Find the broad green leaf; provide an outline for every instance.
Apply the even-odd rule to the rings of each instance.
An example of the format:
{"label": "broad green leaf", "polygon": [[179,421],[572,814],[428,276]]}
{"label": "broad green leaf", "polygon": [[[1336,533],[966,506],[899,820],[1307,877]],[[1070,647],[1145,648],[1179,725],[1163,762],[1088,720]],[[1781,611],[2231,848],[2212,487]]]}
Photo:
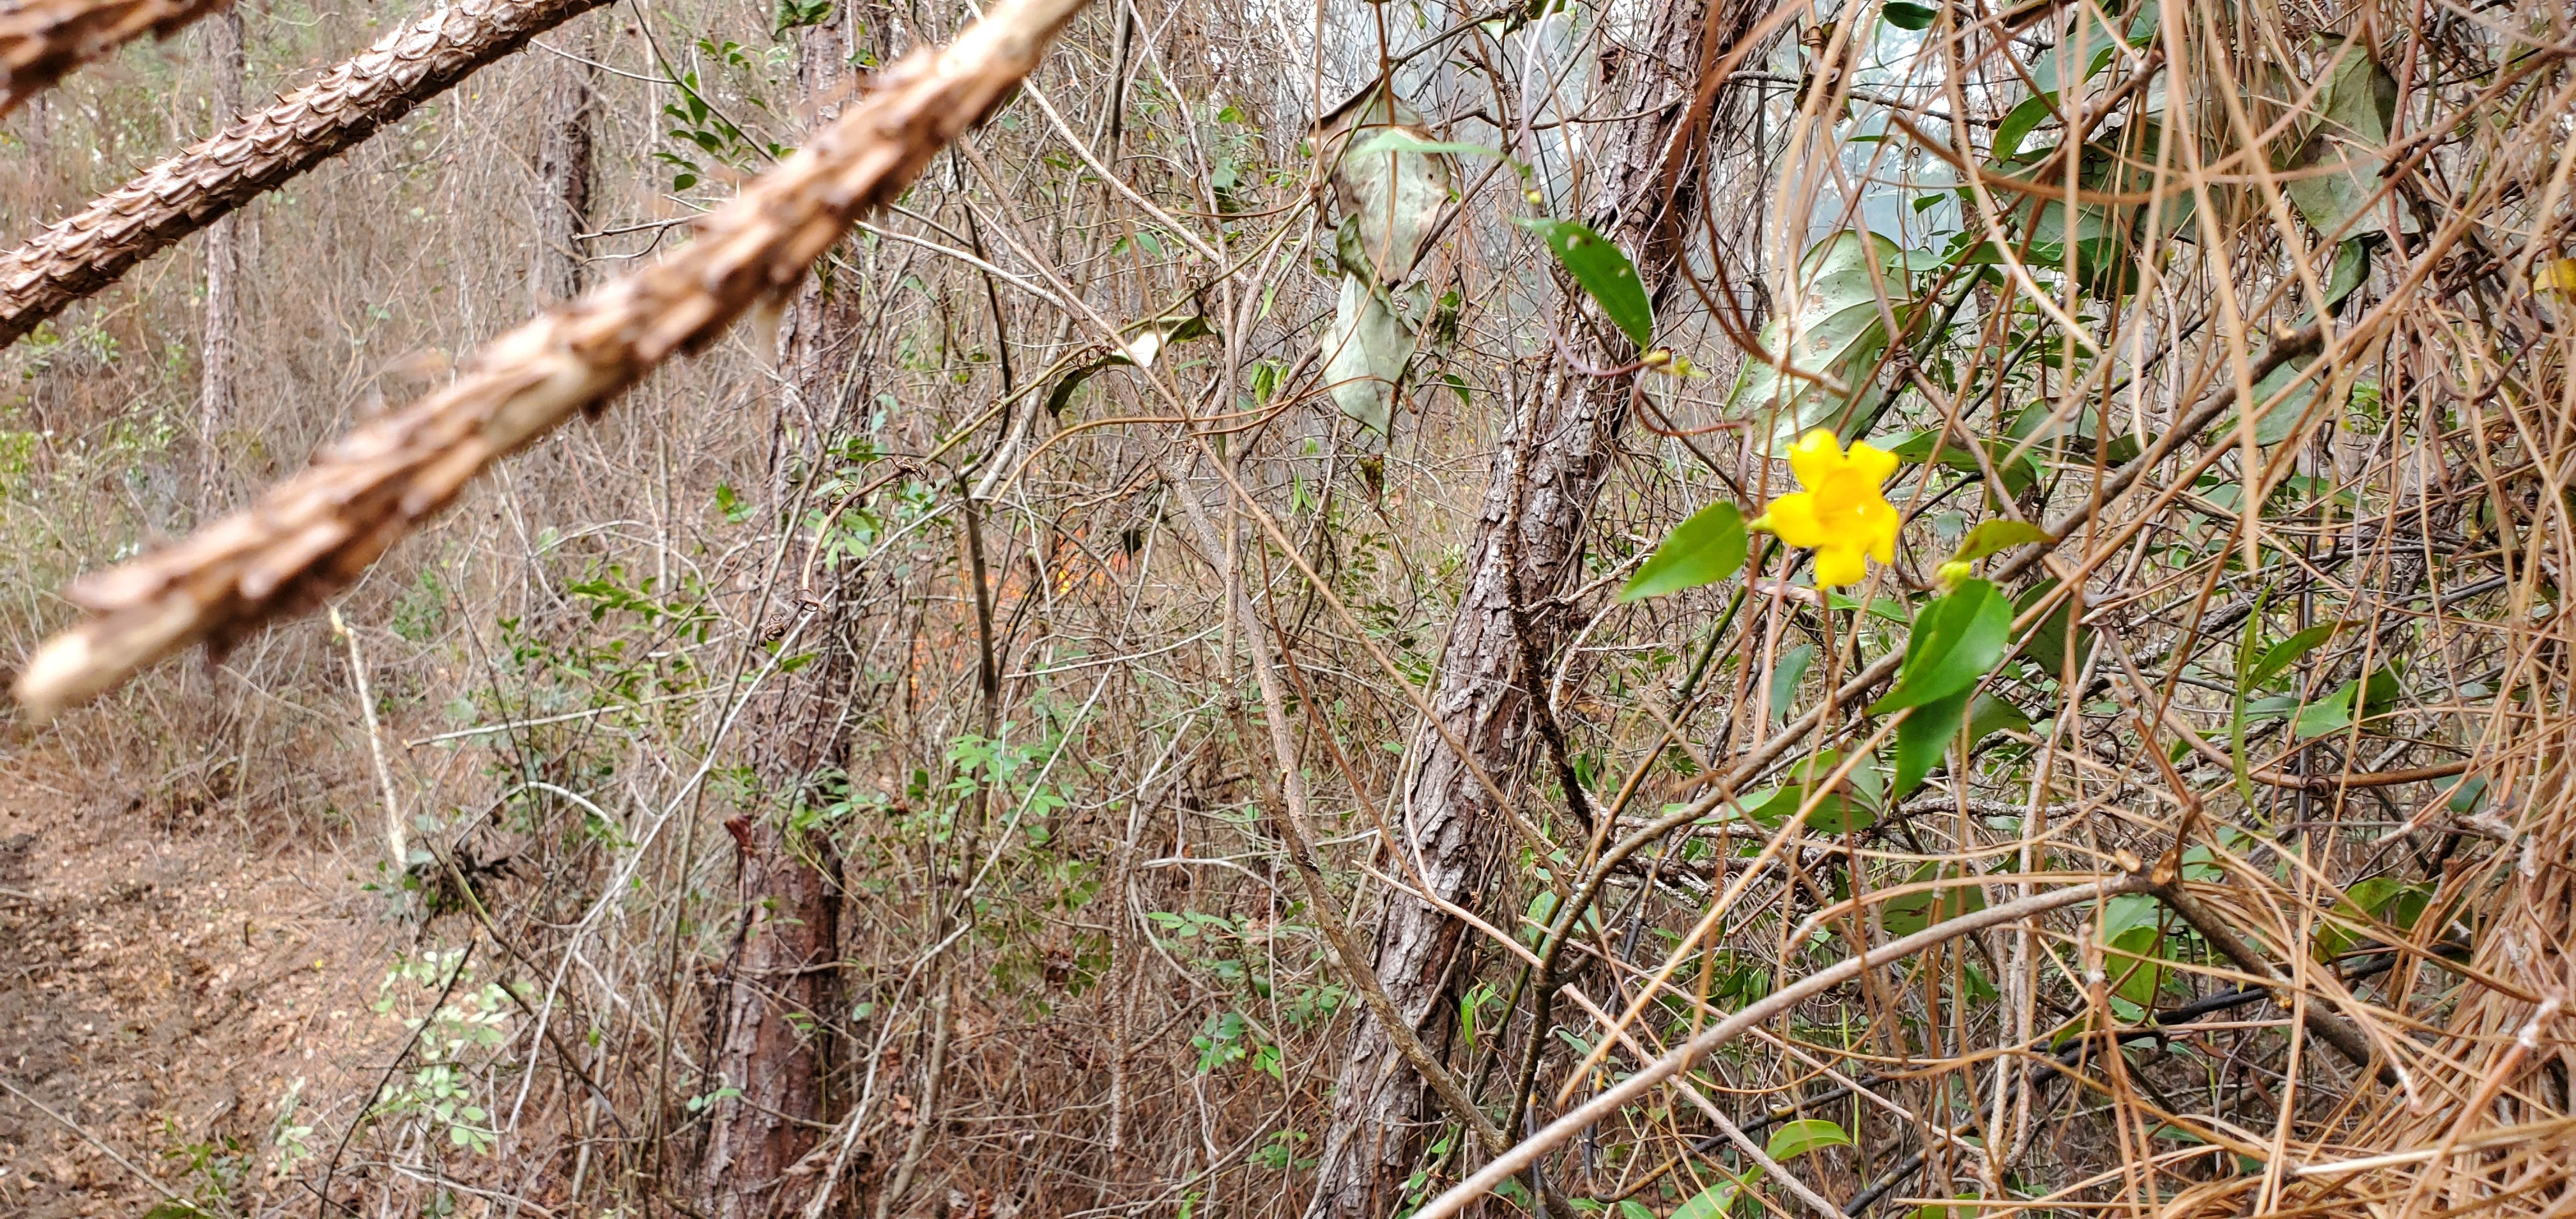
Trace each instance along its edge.
{"label": "broad green leaf", "polygon": [[2244,683],[2247,689],[2260,688],[2294,664],[2307,653],[2328,640],[2340,629],[2341,623],[2330,623],[2304,629],[2265,650],[2254,663]]}
{"label": "broad green leaf", "polygon": [[2117,983],[2113,993],[2143,1008],[2151,1005],[2162,983],[2164,970],[2156,963],[2164,958],[2167,940],[2162,927],[2162,907],[2156,898],[2143,894],[2130,894],[2112,898],[2104,907],[2103,926],[2106,971]]}
{"label": "broad green leaf", "polygon": [[2072,26],[2059,26],[2057,45],[2041,53],[2032,67],[2032,75],[2038,92],[2057,94],[2104,71],[2124,43],[2132,47],[2149,46],[2155,38],[2160,6],[2147,3],[2131,14],[2122,33],[2105,24],[2091,5],[2077,8]]}
{"label": "broad green leaf", "polygon": [[2057,117],[2055,107],[2056,93],[2044,92],[2019,102],[2000,122],[1990,145],[1993,158],[1996,162],[2013,162],[2019,160],[2022,143],[2033,130]]}
{"label": "broad green leaf", "polygon": [[1970,691],[1964,689],[1952,695],[1914,707],[1896,729],[1894,798],[1901,799],[1912,792],[1940,761],[1957,736],[1971,701]]}
{"label": "broad green leaf", "polygon": [[1827,1119],[1795,1119],[1779,1127],[1768,1138],[1765,1151],[1775,1161],[1785,1162],[1817,1149],[1854,1144],[1841,1126]]}
{"label": "broad green leaf", "polygon": [[1672,1213],[1671,1219],[1726,1219],[1739,1192],[1739,1186],[1733,1182],[1721,1182],[1711,1186],[1683,1202]]}
{"label": "broad green leaf", "polygon": [[1654,325],[1651,305],[1630,259],[1617,246],[1587,226],[1573,221],[1522,217],[1514,222],[1540,235],[1563,266],[1642,353],[1649,348]]}
{"label": "broad green leaf", "polygon": [[2482,807],[2489,782],[2485,776],[2472,776],[2464,779],[2452,789],[2447,799],[2447,807],[2455,813],[2464,816],[2473,815]]}
{"label": "broad green leaf", "polygon": [[1972,562],[2015,546],[2048,541],[2049,537],[2045,530],[2026,522],[2007,519],[1989,519],[1975,526],[1962,541],[1952,561]]}
{"label": "broad green leaf", "polygon": [[[2019,641],[2023,654],[2054,675],[2065,665],[2070,629],[2076,662],[2080,664],[2092,651],[2092,629],[2074,620],[2073,602],[2061,599],[2051,610],[2031,625]],[[2057,582],[2051,577],[2026,590],[2014,600],[2013,614],[2016,618],[2042,603],[2057,589]]]}
{"label": "broad green leaf", "polygon": [[1915,307],[1910,276],[1889,270],[1888,262],[1904,253],[1891,239],[1845,230],[1818,243],[1802,257],[1787,298],[1796,304],[1781,311],[1760,332],[1757,352],[1749,352],[1727,399],[1728,414],[1753,420],[1768,454],[1781,455],[1805,431],[1828,426],[1847,437],[1866,428],[1884,403],[1875,374],[1891,339],[1884,320],[1891,315],[1903,324]]}
{"label": "broad green leaf", "polygon": [[[1918,463],[1929,461],[1937,449],[1943,467],[1969,474],[1981,474],[1984,468],[1976,456],[1957,443],[1941,444],[1942,429],[1935,428],[1910,433],[1883,447],[1904,461]],[[1996,473],[2007,495],[2018,496],[2037,481],[2038,474],[2029,454],[2012,460],[2015,444],[2007,440],[1985,439],[1980,441],[1989,462],[1998,466]]]}
{"label": "broad green leaf", "polygon": [[[1972,1205],[1954,1206],[1939,1204],[1928,1204],[1917,1208],[1909,1214],[1908,1219],[1973,1219],[1983,1209]],[[1974,1202],[1980,1195],[1970,1192],[1962,1192],[1953,1196],[1963,1202]]]}
{"label": "broad green leaf", "polygon": [[1618,1208],[1621,1219],[1655,1219],[1653,1211],[1634,1199],[1622,1199]]}
{"label": "broad green leaf", "polygon": [[2354,722],[2353,701],[2359,690],[2359,683],[2348,681],[2327,697],[2309,704],[2298,712],[2293,723],[2293,735],[2300,740],[2331,734],[2349,728]]}
{"label": "broad green leaf", "polygon": [[1923,30],[1932,25],[1938,16],[1938,9],[1906,0],[1890,0],[1882,7],[1882,16],[1888,24],[1897,28],[1912,31]]}
{"label": "broad green leaf", "polygon": [[1874,715],[1942,700],[1971,687],[2001,659],[2008,643],[2013,610],[1990,582],[1973,578],[1933,603],[1916,619],[1902,666],[1893,688],[1870,709]]}
{"label": "broad green leaf", "polygon": [[2380,189],[2380,174],[2399,87],[2362,44],[2327,34],[2319,37],[2331,62],[2326,79],[2315,94],[2313,115],[2297,129],[2298,142],[2282,169],[2332,171],[2284,179],[2283,190],[2304,219],[2320,233],[2338,241],[2387,231],[2386,207],[2372,205]]}
{"label": "broad green leaf", "polygon": [[1999,731],[2027,731],[2030,727],[2030,720],[2015,704],[1988,691],[1978,695],[1971,706],[1963,750],[1973,752],[1985,738]]}
{"label": "broad green leaf", "polygon": [[1714,583],[1736,574],[1746,560],[1748,540],[1739,509],[1732,502],[1721,500],[1706,506],[1675,528],[1624,586],[1617,599],[1629,602]]}
{"label": "broad green leaf", "polygon": [[[1909,935],[1927,926],[1985,908],[1981,889],[1973,884],[1960,884],[1906,894],[1889,899],[1879,905],[1881,926],[1891,936]],[[1905,879],[1907,884],[1920,884],[1956,874],[1955,870],[1926,862],[1914,869]]]}

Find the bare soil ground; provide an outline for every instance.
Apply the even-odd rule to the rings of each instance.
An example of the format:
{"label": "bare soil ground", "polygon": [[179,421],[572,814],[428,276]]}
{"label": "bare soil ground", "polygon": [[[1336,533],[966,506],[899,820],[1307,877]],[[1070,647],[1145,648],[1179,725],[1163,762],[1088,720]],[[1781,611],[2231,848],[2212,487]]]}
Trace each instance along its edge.
{"label": "bare soil ground", "polygon": [[405,1030],[371,1008],[392,941],[410,939],[411,926],[385,917],[382,899],[361,887],[374,862],[368,842],[157,810],[135,796],[74,796],[83,787],[24,749],[0,757],[0,1083],[0,1215],[31,1218],[145,1214],[175,1195],[223,1212],[256,1213],[273,1163],[281,1101],[303,1080],[300,1122],[330,1128],[313,1109],[362,1097]]}

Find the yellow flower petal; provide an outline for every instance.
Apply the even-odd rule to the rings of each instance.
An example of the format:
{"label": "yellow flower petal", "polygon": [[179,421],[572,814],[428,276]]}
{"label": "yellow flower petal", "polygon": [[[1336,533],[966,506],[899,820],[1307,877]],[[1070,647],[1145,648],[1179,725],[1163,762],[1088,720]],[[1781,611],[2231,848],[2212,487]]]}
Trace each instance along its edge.
{"label": "yellow flower petal", "polygon": [[1830,430],[1814,429],[1802,436],[1792,447],[1788,458],[1803,490],[1775,498],[1764,519],[1771,531],[1789,545],[1816,550],[1817,581],[1823,588],[1855,583],[1865,577],[1868,556],[1885,563],[1892,562],[1902,519],[1885,497],[1880,485],[1895,472],[1899,461],[1893,454],[1864,442],[1854,442],[1847,453]]}
{"label": "yellow flower petal", "polygon": [[1861,550],[1839,546],[1830,546],[1817,549],[1815,556],[1815,578],[1819,588],[1833,588],[1862,582],[1866,575],[1866,563]]}
{"label": "yellow flower petal", "polygon": [[1846,465],[1841,447],[1832,433],[1824,429],[1814,429],[1804,434],[1791,448],[1789,458],[1793,472],[1801,485],[1810,490],[1816,489],[1827,479]]}
{"label": "yellow flower petal", "polygon": [[1796,491],[1773,500],[1766,514],[1772,530],[1786,545],[1802,548],[1813,548],[1829,543],[1833,536],[1818,519],[1814,494]]}
{"label": "yellow flower petal", "polygon": [[1867,536],[1867,550],[1882,563],[1893,563],[1895,545],[1901,526],[1901,516],[1882,498],[1878,498],[1863,508],[1862,532]]}
{"label": "yellow flower petal", "polygon": [[1874,485],[1883,483],[1897,471],[1899,463],[1897,456],[1864,441],[1855,441],[1850,447],[1847,458],[1848,465]]}

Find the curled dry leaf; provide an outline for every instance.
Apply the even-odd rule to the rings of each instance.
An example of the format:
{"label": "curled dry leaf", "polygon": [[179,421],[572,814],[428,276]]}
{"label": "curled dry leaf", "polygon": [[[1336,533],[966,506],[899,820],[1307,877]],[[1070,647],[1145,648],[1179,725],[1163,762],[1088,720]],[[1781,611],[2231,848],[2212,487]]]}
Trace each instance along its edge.
{"label": "curled dry leaf", "polygon": [[111,688],[160,656],[199,640],[220,652],[274,617],[308,608],[352,580],[386,549],[448,503],[476,473],[580,412],[594,412],[669,356],[704,345],[759,299],[788,292],[858,215],[895,197],[930,158],[1000,101],[1085,0],[1005,0],[945,49],[923,49],[896,65],[875,92],[697,226],[695,239],[665,259],[521,326],[484,349],[451,386],[343,437],[251,507],[151,556],[75,582],[65,595],[93,616],[40,646],[15,683],[16,696],[37,717]]}
{"label": "curled dry leaf", "polygon": [[1424,248],[1454,195],[1455,171],[1446,154],[1414,150],[1378,150],[1389,135],[1398,143],[1431,143],[1422,115],[1383,87],[1372,87],[1319,121],[1314,131],[1335,204],[1335,254],[1343,276],[1335,317],[1319,341],[1326,381],[1340,411],[1361,425],[1363,438],[1381,443],[1392,434],[1395,404],[1432,306],[1428,282],[1414,273]]}

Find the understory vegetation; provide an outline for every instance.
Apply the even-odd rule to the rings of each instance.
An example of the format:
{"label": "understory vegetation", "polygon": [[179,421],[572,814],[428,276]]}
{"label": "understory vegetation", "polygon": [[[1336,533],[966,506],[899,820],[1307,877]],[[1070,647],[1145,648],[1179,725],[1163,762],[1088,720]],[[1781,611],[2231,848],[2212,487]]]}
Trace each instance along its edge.
{"label": "understory vegetation", "polygon": [[[1250,4],[1107,0],[1077,12],[1023,83],[742,322],[491,468],[432,523],[309,584],[310,615],[225,583],[193,655],[13,732],[11,747],[108,815],[232,852],[325,841],[366,864],[339,895],[394,935],[347,1001],[388,1024],[359,1066],[244,1099],[230,1125],[124,1149],[170,1215],[1609,1217],[2559,1215],[2576,1195],[2576,899],[2564,573],[2576,560],[2576,27],[2566,6],[2522,0],[1892,0]],[[510,328],[717,237],[726,201],[793,174],[816,131],[884,96],[875,75],[987,16],[976,4],[637,0],[569,17],[224,220],[225,286],[197,232],[0,348],[0,545],[18,576],[0,630],[14,664],[124,593],[72,579],[171,551],[326,451],[511,358]],[[218,125],[221,88],[259,108],[430,9],[274,0],[117,53],[0,118],[0,221],[27,237]],[[207,49],[233,19],[240,64]]]}

